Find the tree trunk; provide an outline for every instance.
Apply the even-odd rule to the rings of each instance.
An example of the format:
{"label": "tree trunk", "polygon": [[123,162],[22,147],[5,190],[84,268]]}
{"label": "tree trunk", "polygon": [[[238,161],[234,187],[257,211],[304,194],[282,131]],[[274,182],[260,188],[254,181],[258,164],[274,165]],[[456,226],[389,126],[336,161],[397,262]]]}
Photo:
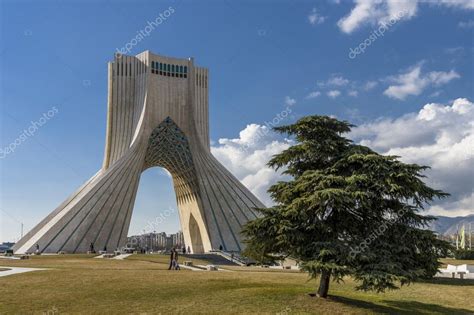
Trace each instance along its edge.
{"label": "tree trunk", "polygon": [[329,287],[330,278],[331,272],[329,271],[323,271],[321,275],[319,288],[318,291],[317,295],[318,297],[327,298]]}

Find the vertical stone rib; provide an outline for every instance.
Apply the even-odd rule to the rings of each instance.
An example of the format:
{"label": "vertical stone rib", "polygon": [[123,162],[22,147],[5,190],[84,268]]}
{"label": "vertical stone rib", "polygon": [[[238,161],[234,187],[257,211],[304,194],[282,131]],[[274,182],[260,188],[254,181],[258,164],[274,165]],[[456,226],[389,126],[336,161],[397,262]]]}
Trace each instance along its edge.
{"label": "vertical stone rib", "polygon": [[[126,182],[129,182],[135,171],[137,162],[140,162],[141,154],[136,155],[131,155],[130,162],[127,167],[122,170],[124,170],[120,178],[116,184],[112,185],[112,192],[106,197],[101,207],[93,207],[97,209],[95,216],[91,221],[91,223],[81,237],[73,251],[75,253],[82,244],[84,249],[92,242],[102,247],[102,244],[107,245],[102,242],[97,242],[97,240],[100,236],[103,229],[107,222],[109,216],[116,204],[116,202],[127,188]],[[92,229],[94,231],[95,237],[89,233]],[[88,214],[88,216],[93,216],[92,209]],[[94,225],[100,225],[100,227],[93,229]],[[105,218],[100,218],[103,214],[105,214]]]}
{"label": "vertical stone rib", "polygon": [[[122,167],[116,167],[113,171],[109,177],[105,177],[101,186],[95,190],[90,193],[90,196],[87,200],[81,207],[76,210],[74,215],[64,224],[62,229],[54,237],[45,248],[46,248],[53,242],[54,242],[61,232],[63,232],[72,222],[74,220],[78,218],[79,222],[73,225],[75,226],[72,230],[72,232],[67,232],[67,237],[62,236],[65,239],[59,247],[60,252],[76,234],[79,229],[84,229],[85,227],[86,220],[91,212],[95,209],[101,209],[101,206],[96,207],[103,198],[111,195],[103,192],[109,191],[111,187],[115,187],[117,183],[125,172],[124,172],[130,164],[131,160],[128,160],[126,164]],[[83,215],[82,220],[78,217],[79,213]],[[114,166],[122,166],[118,164]],[[95,202],[91,203],[95,198]],[[85,209],[89,208],[89,210],[83,210]],[[119,178],[119,174],[121,174]]]}
{"label": "vertical stone rib", "polygon": [[[201,175],[203,179],[203,186],[209,198],[210,204],[214,217],[217,226],[223,227],[227,226],[230,233],[230,239],[228,234],[219,234],[224,241],[223,245],[226,250],[229,244],[233,242],[238,245],[238,242],[225,213],[220,199],[221,195],[217,193],[214,186],[212,181],[209,179],[207,170],[204,170]],[[197,165],[198,169],[203,167],[203,162],[199,156],[195,156],[199,162]],[[218,212],[214,209],[219,209],[220,211]],[[237,245],[239,248],[241,247]]]}
{"label": "vertical stone rib", "polygon": [[241,226],[250,219],[248,215],[244,212],[243,208],[247,208],[252,215],[253,213],[250,207],[242,201],[241,197],[235,192],[233,188],[226,179],[226,178],[220,175],[217,171],[217,167],[213,166],[210,161],[209,157],[207,155],[203,157],[204,162],[209,170],[210,170],[214,173],[214,177],[219,183],[218,187],[222,187],[223,191],[222,193],[227,200],[228,203],[234,203],[235,206],[229,206],[230,211],[235,215],[233,209],[238,209],[241,215],[242,215],[239,221],[239,225]]}
{"label": "vertical stone rib", "polygon": [[[116,171],[120,165],[116,165],[115,169],[110,169],[95,180],[91,182],[85,190],[83,195],[79,196],[76,203],[71,205],[69,210],[65,214],[46,234],[42,236],[42,243],[40,244],[42,249],[47,250],[52,243],[56,241],[55,245],[57,250],[61,250],[65,242],[65,238],[69,239],[70,235],[66,229],[75,217],[80,213],[82,208],[92,199],[93,195],[103,187],[107,182],[115,177]],[[57,241],[56,240],[61,234],[61,238]]]}

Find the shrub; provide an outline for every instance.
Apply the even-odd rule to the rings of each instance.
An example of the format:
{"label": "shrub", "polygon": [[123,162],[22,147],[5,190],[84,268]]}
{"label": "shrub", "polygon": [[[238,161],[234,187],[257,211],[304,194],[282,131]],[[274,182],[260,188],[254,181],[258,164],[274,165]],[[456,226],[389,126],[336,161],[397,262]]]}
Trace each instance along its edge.
{"label": "shrub", "polygon": [[456,259],[463,260],[467,260],[474,259],[474,250],[467,250],[459,249],[461,250],[457,250],[454,252],[454,256]]}

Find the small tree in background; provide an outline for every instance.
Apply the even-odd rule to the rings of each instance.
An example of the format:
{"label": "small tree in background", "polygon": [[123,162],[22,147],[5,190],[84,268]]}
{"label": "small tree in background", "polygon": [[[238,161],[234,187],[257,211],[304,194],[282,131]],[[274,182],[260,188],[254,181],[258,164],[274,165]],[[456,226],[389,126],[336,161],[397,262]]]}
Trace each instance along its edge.
{"label": "small tree in background", "polygon": [[274,128],[279,132],[295,137],[296,144],[273,157],[267,165],[276,169],[285,168],[284,173],[292,176],[292,180],[275,184],[268,190],[276,205],[270,208],[258,209],[262,216],[248,223],[242,231],[247,240],[247,254],[258,253],[260,258],[272,253],[291,257],[300,261],[303,269],[313,278],[320,277],[320,284],[317,293],[320,297],[327,297],[330,280],[341,281],[345,275],[350,275],[361,284],[356,288],[363,290],[374,290],[379,292],[435,275],[439,266],[438,258],[446,253],[449,246],[447,242],[438,240],[433,232],[423,229],[434,217],[419,215],[425,205],[434,199],[449,196],[444,192],[430,188],[422,180],[422,172],[429,167],[403,163],[395,156],[386,156],[378,154],[367,147],[355,144],[344,136],[353,126],[347,122],[324,116],[308,116],[291,125]]}

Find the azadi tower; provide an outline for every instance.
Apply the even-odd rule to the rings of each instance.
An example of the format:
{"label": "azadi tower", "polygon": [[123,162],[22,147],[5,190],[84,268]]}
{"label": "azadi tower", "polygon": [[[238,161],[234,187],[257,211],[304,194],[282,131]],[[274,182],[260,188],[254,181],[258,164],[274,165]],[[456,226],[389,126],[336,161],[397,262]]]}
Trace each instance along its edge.
{"label": "azadi tower", "polygon": [[193,59],[179,59],[160,56],[147,51],[134,56],[116,55],[114,60],[108,64],[108,104],[105,154],[102,168],[19,241],[13,248],[16,253],[35,252],[37,244],[41,252],[52,253],[63,251],[67,253],[88,252],[91,242],[97,250],[114,250],[125,245],[141,173],[148,168],[156,166],[163,167],[171,173],[173,181],[185,243],[193,253],[204,253],[222,247],[228,251],[241,251],[243,247],[240,231],[243,224],[257,216],[254,208],[263,207],[261,202],[212,156],[210,149],[208,114],[208,70],[194,65]]}

